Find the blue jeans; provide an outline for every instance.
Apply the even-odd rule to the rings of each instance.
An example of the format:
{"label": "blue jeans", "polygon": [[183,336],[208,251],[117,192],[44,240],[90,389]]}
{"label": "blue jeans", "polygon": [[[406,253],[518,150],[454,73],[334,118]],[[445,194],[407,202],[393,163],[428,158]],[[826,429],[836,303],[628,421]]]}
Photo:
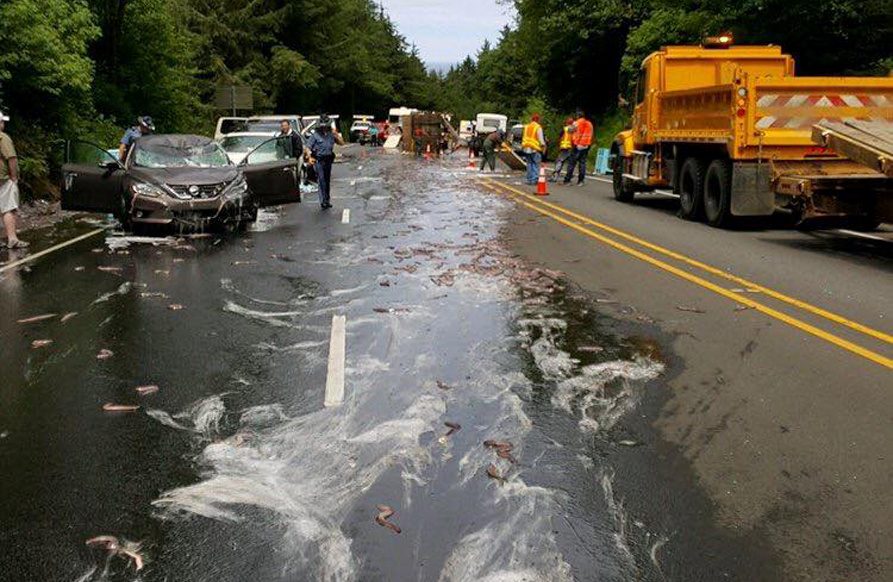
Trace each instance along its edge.
{"label": "blue jeans", "polygon": [[526,180],[527,184],[536,184],[538,180],[540,163],[543,155],[539,152],[533,152],[531,153],[526,153],[527,163],[527,169]]}
{"label": "blue jeans", "polygon": [[315,165],[315,169],[317,174],[317,181],[319,189],[319,196],[320,204],[324,206],[330,204],[330,195],[332,167],[334,160],[334,155],[330,156],[322,156],[318,157]]}
{"label": "blue jeans", "polygon": [[578,183],[583,183],[585,178],[589,147],[582,149],[575,148],[571,157],[567,173],[564,179],[564,183],[569,183],[574,175],[575,168],[579,163],[579,172]]}

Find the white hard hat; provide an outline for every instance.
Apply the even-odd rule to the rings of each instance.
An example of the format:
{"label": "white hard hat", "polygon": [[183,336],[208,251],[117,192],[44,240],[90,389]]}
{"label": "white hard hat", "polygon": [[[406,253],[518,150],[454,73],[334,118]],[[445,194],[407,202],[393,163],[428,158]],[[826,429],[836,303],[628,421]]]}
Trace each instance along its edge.
{"label": "white hard hat", "polygon": [[2,111],[0,111],[0,121],[10,121],[10,119],[8,115],[7,115]]}

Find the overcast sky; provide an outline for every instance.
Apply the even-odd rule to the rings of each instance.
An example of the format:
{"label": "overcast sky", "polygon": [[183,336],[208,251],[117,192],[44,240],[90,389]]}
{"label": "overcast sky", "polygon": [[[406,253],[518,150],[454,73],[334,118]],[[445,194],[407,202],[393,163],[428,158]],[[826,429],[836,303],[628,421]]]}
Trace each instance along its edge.
{"label": "overcast sky", "polygon": [[486,38],[495,43],[503,26],[511,22],[513,9],[510,5],[499,4],[494,0],[377,0],[384,5],[385,9],[410,44],[415,44],[419,49],[421,58],[428,64],[460,62],[466,55],[475,55]]}

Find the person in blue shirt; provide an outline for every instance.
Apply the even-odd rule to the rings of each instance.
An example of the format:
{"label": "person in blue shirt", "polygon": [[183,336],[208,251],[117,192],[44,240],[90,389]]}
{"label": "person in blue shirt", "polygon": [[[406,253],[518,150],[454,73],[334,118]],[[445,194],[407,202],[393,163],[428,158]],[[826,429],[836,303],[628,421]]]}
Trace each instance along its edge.
{"label": "person in blue shirt", "polygon": [[137,118],[137,125],[129,128],[120,141],[119,148],[119,158],[122,164],[123,164],[131,147],[136,140],[143,135],[150,134],[156,129],[151,116],[142,116]]}
{"label": "person in blue shirt", "polygon": [[305,154],[316,170],[321,208],[326,209],[332,208],[330,197],[332,166],[335,158],[334,151],[335,144],[344,145],[344,141],[340,133],[333,129],[331,120],[328,115],[322,114],[319,119],[316,129],[307,140],[305,146]]}

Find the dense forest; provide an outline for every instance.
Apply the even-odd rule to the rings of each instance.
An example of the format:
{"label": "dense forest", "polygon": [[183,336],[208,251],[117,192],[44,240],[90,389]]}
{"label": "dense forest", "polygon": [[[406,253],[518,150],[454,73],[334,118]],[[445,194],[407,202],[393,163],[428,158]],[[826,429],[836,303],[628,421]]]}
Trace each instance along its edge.
{"label": "dense forest", "polygon": [[209,132],[217,112],[211,105],[215,86],[235,84],[252,86],[256,112],[370,112],[382,116],[390,106],[403,105],[448,111],[463,119],[485,109],[519,117],[536,110],[544,114],[547,126],[558,127],[559,116],[582,106],[602,121],[598,138],[603,142],[615,125],[623,124],[624,113],[617,110],[617,95],[625,93],[642,57],[662,44],[696,42],[709,33],[731,29],[740,42],[780,44],[796,56],[800,74],[889,73],[893,63],[893,0],[550,0],[500,0],[517,11],[514,25],[503,30],[496,45],[487,45],[445,74],[428,73],[416,50],[401,35],[384,10],[371,0],[4,0],[0,6],[0,37],[5,41],[0,57],[0,106],[14,117],[8,128],[19,146],[27,189],[39,195],[50,189],[52,172],[61,160],[60,140],[71,137],[88,138],[113,147],[122,132],[140,114],[152,115],[160,131]]}

